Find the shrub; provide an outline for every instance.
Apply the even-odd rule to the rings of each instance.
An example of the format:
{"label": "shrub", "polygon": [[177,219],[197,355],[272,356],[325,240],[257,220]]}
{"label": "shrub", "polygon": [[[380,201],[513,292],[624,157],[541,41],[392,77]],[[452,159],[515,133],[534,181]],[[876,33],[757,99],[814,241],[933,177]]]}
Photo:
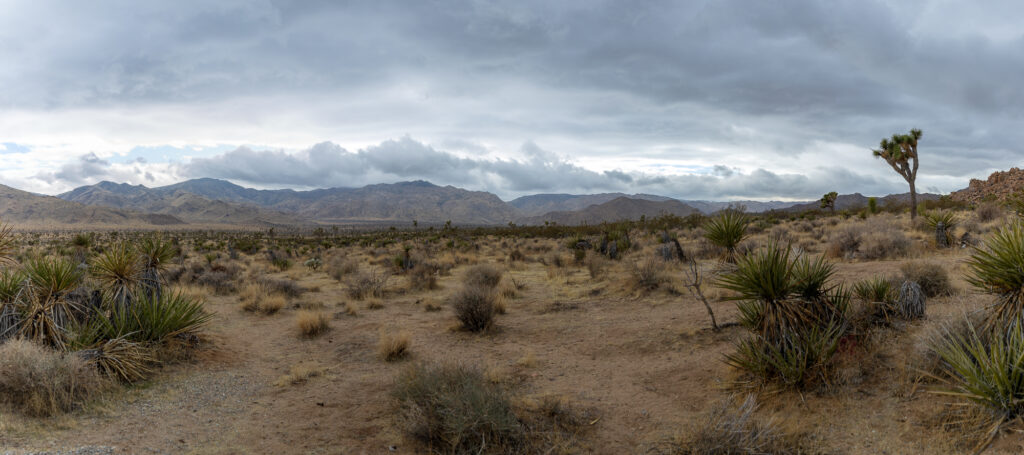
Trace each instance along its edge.
{"label": "shrub", "polygon": [[478,286],[491,289],[496,288],[502,278],[504,271],[495,266],[488,264],[482,264],[471,267],[467,270],[463,277],[463,283],[468,286]]}
{"label": "shrub", "polygon": [[345,276],[350,275],[358,271],[358,265],[354,260],[342,255],[336,255],[331,257],[330,257],[324,266],[324,269],[328,275],[337,280],[342,280]]}
{"label": "shrub", "polygon": [[27,415],[43,417],[69,411],[95,395],[105,387],[95,367],[72,354],[61,353],[23,339],[11,339],[0,346],[0,393],[3,399]]}
{"label": "shrub", "polygon": [[875,260],[889,258],[905,257],[910,247],[910,242],[902,232],[898,230],[891,229],[886,231],[874,231],[864,236],[861,244],[858,250],[861,258],[869,260]]}
{"label": "shrub", "polygon": [[986,222],[994,220],[1002,216],[1003,212],[1001,207],[999,205],[992,203],[983,203],[977,207],[975,211],[978,221],[982,222]]}
{"label": "shrub", "polygon": [[649,258],[633,264],[631,270],[631,274],[633,278],[635,287],[639,289],[649,290],[653,290],[670,281],[668,276],[664,270],[664,263],[653,258]]}
{"label": "shrub", "polygon": [[654,453],[665,455],[702,455],[767,454],[782,455],[807,453],[799,439],[785,434],[769,421],[762,421],[754,415],[757,408],[756,400],[753,395],[749,395],[738,407],[734,406],[731,399],[723,401],[715,406],[702,421],[701,425],[696,426],[687,434],[656,449]]}
{"label": "shrub", "polygon": [[737,247],[747,235],[747,228],[750,223],[750,218],[744,213],[738,210],[730,210],[722,210],[718,215],[709,219],[704,225],[705,233],[705,238],[715,245],[725,249],[731,258],[735,253]]}
{"label": "shrub", "polygon": [[377,273],[375,270],[368,273],[364,272],[354,276],[350,276],[347,281],[348,295],[352,298],[358,300],[362,300],[368,297],[382,298],[384,295],[385,288],[389,275],[382,273]]}
{"label": "shrub", "polygon": [[412,289],[421,290],[433,290],[438,288],[437,278],[438,272],[438,268],[436,265],[424,262],[419,262],[408,273],[409,284]]}
{"label": "shrub", "polygon": [[495,303],[496,297],[493,290],[480,286],[465,286],[452,297],[451,302],[456,317],[461,323],[463,328],[472,332],[480,332],[487,329],[492,325],[495,312]]}
{"label": "shrub", "polygon": [[208,288],[218,295],[227,295],[235,292],[236,288],[231,275],[225,271],[211,271],[204,272],[195,279],[195,283]]}
{"label": "shrub", "polygon": [[847,257],[856,252],[860,246],[863,236],[863,231],[861,227],[857,226],[848,226],[833,233],[826,248],[828,255],[836,258]]}
{"label": "shrub", "polygon": [[392,395],[397,402],[400,425],[408,436],[422,444],[432,452],[465,454],[480,453],[516,453],[515,448],[523,446],[525,438],[525,429],[516,416],[508,392],[498,384],[488,381],[480,370],[466,365],[456,364],[440,364],[432,365],[418,364],[407,369],[398,376],[392,390]]}
{"label": "shrub", "polygon": [[306,310],[300,310],[296,316],[296,322],[300,335],[309,338],[317,337],[327,331],[330,327],[330,321],[329,316],[325,313],[320,311]]}
{"label": "shrub", "polygon": [[307,289],[299,285],[296,281],[289,279],[281,279],[269,277],[262,277],[257,280],[257,282],[266,288],[269,292],[276,293],[292,298],[296,298],[307,292]]}
{"label": "shrub", "polygon": [[953,291],[947,271],[939,264],[931,262],[908,262],[901,265],[900,270],[904,279],[918,284],[926,297],[933,297],[951,295]]}
{"label": "shrub", "polygon": [[378,352],[381,358],[386,361],[393,361],[402,359],[408,356],[409,352],[409,347],[411,343],[411,336],[408,332],[402,331],[396,334],[392,334],[381,331],[378,347]]}

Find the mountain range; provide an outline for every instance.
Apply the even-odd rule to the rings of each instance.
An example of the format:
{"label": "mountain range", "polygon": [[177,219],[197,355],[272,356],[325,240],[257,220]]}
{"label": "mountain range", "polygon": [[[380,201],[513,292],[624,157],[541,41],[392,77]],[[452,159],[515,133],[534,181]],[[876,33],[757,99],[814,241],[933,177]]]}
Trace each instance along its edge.
{"label": "mountain range", "polygon": [[[561,194],[539,194],[522,197],[506,202],[494,194],[417,181],[370,185],[358,188],[333,188],[302,191],[288,189],[266,190],[247,188],[224,180],[201,178],[155,188],[106,181],[78,188],[54,197],[34,194],[0,185],[0,217],[20,227],[33,228],[76,226],[103,227],[178,228],[221,227],[260,228],[280,226],[347,225],[408,225],[415,221],[424,225],[436,225],[450,221],[463,225],[541,224],[547,221],[564,225],[591,224],[667,214],[685,216],[694,213],[710,213],[734,205],[742,205],[749,211],[818,209],[818,202],[743,201],[723,202],[679,200],[658,195],[613,193],[583,195]],[[857,194],[838,196],[836,209],[850,208],[867,205],[867,197]],[[893,201],[906,202],[907,194],[878,198],[881,206]],[[922,194],[918,200],[934,199],[939,196]]]}

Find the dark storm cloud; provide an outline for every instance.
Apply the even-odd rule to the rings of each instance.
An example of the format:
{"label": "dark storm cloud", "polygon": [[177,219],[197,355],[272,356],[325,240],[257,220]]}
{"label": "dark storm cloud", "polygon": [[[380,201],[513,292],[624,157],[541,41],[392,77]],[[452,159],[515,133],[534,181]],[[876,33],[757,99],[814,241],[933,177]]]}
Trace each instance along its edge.
{"label": "dark storm cloud", "polygon": [[[743,170],[723,169],[699,183],[714,187],[718,196],[765,191],[765,198],[804,188],[804,195],[817,192],[812,170],[824,163],[799,162],[819,142],[850,145],[864,153],[884,136],[916,127],[924,129],[922,177],[954,182],[1020,162],[1024,131],[1016,126],[1024,115],[1024,42],[1018,25],[1024,10],[1013,2],[993,2],[980,9],[971,2],[793,1],[605,1],[429,2],[227,1],[14,3],[0,19],[0,85],[18,88],[0,92],[0,104],[18,109],[55,110],[76,108],[201,105],[242,106],[220,121],[246,123],[253,110],[310,114],[310,130],[341,143],[351,131],[380,131],[374,142],[411,132],[453,150],[477,154],[490,150],[482,143],[558,140],[567,160],[533,154],[529,143],[519,151],[523,159],[479,160],[443,153],[406,140],[390,141],[350,154],[322,144],[293,158],[282,152],[237,150],[234,156],[256,159],[239,164],[198,160],[195,165],[256,182],[295,182],[300,175],[325,183],[362,176],[347,169],[373,169],[373,176],[430,175],[440,183],[467,184],[484,180],[507,191],[620,188],[655,183],[660,177],[634,172],[593,172],[571,163],[578,157],[611,160],[627,157],[708,161],[708,149],[744,150],[752,158],[774,156],[778,163],[768,175],[743,162]],[[894,188],[900,180],[880,163],[861,178],[834,181]],[[294,165],[286,168],[261,166],[260,158]]]}

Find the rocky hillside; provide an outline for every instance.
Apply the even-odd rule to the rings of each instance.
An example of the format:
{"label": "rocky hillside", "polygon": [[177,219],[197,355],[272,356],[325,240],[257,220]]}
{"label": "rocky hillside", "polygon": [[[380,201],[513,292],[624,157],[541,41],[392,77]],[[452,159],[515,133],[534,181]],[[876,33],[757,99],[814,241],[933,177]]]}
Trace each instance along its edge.
{"label": "rocky hillside", "polygon": [[94,185],[81,187],[58,196],[62,199],[89,205],[131,210],[172,216],[190,223],[197,224],[248,226],[272,226],[301,224],[303,220],[298,219],[294,216],[249,205],[211,199],[182,190],[166,187],[153,189],[140,185],[119,184],[105,181]]}
{"label": "rocky hillside", "polygon": [[993,173],[985,180],[971,179],[967,188],[951,193],[951,198],[958,201],[974,204],[987,200],[1003,201],[1024,189],[1024,170],[1015,167],[1005,171],[998,171]]}
{"label": "rocky hillside", "polygon": [[[525,217],[536,216],[555,211],[574,211],[581,210],[592,205],[598,205],[622,197],[653,201],[661,201],[676,200],[669,197],[646,194],[601,193],[586,195],[560,194],[540,194],[521,197],[508,202],[514,207]],[[677,200],[682,203],[698,210],[702,213],[710,214],[733,205],[743,205],[748,212],[758,213],[774,209],[781,209],[805,202],[762,201],[734,201],[728,202],[688,200]]]}
{"label": "rocky hillside", "polygon": [[159,228],[186,225],[183,221],[176,217],[164,214],[143,213],[131,210],[122,210],[99,206],[91,206],[50,196],[42,196],[0,185],[0,220],[17,228],[45,229],[82,228]]}
{"label": "rocky hillside", "polygon": [[528,217],[519,220],[519,224],[542,224],[546,222],[552,222],[563,225],[599,224],[603,222],[612,222],[626,220],[637,220],[644,216],[651,218],[664,214],[670,214],[680,216],[685,216],[699,212],[695,209],[676,200],[653,201],[649,200],[624,197],[619,197],[605,203],[592,205],[581,210],[571,211],[558,211],[550,212],[540,216]]}

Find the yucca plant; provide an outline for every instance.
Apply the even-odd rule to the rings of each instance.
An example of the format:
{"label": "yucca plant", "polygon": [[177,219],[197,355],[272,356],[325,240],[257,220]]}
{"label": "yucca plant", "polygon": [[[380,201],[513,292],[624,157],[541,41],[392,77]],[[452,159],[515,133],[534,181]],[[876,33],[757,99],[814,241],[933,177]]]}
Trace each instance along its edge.
{"label": "yucca plant", "polygon": [[67,349],[73,351],[81,358],[95,365],[107,377],[129,383],[144,379],[151,371],[151,365],[155,362],[155,358],[149,349],[140,343],[128,340],[124,337],[109,339],[104,338],[104,326],[102,320],[96,319],[84,324],[75,325],[71,330],[73,334],[68,340]]}
{"label": "yucca plant", "polygon": [[767,339],[776,339],[785,335],[788,330],[823,324],[834,318],[845,319],[848,298],[842,288],[829,285],[829,281],[834,272],[833,265],[820,258],[811,260],[801,255],[793,259],[790,248],[770,242],[767,247],[738,258],[735,269],[719,278],[718,285],[738,294],[731,299],[739,301],[740,323]]}
{"label": "yucca plant", "polygon": [[737,352],[726,357],[729,364],[767,380],[776,380],[785,386],[804,387],[826,376],[829,362],[847,328],[846,315],[850,296],[843,288],[829,283],[834,271],[831,265],[820,258],[813,260],[801,255],[793,256],[790,249],[770,241],[767,247],[738,258],[735,269],[721,277],[718,282],[719,286],[736,293],[741,324],[753,332],[753,337],[741,342],[737,347]]}
{"label": "yucca plant", "polygon": [[997,298],[995,305],[989,310],[985,325],[985,329],[993,329],[999,326],[1008,330],[1021,325],[1024,314],[1024,226],[1019,221],[1001,228],[985,240],[981,247],[975,249],[966,263],[968,270],[966,281],[983,292],[995,294]]}
{"label": "yucca plant", "polygon": [[138,249],[142,264],[140,282],[143,292],[152,297],[159,297],[162,291],[163,280],[162,273],[166,270],[168,265],[177,254],[177,250],[172,243],[163,241],[160,237],[151,236],[146,238],[139,244]]}
{"label": "yucca plant", "polygon": [[20,318],[18,308],[16,305],[17,300],[25,284],[25,279],[24,275],[17,271],[10,269],[4,269],[0,274],[0,342],[14,335],[20,323]]}
{"label": "yucca plant", "polygon": [[114,244],[92,260],[92,275],[110,298],[114,305],[125,307],[130,306],[136,298],[136,292],[141,280],[143,268],[143,264],[136,252],[125,241]]}
{"label": "yucca plant", "polygon": [[69,292],[79,285],[83,277],[83,271],[70,261],[62,258],[41,258],[28,261],[24,266],[24,271],[30,285],[40,300],[53,299],[61,299]]}
{"label": "yucca plant", "polygon": [[750,222],[750,218],[744,213],[738,210],[729,209],[722,211],[716,216],[709,219],[704,225],[705,233],[705,238],[713,244],[725,249],[727,253],[727,258],[730,262],[734,260],[737,246],[743,241],[747,234],[747,227]]}
{"label": "yucca plant", "polygon": [[111,339],[123,337],[131,341],[149,343],[161,342],[173,336],[198,332],[213,316],[205,311],[202,300],[190,296],[181,292],[168,292],[159,297],[142,296],[130,307],[112,306],[109,316],[98,316],[102,339]]}
{"label": "yucca plant", "polygon": [[897,310],[897,299],[899,295],[898,291],[888,279],[879,276],[857,282],[853,287],[853,295],[865,304],[870,306],[873,310],[872,315],[875,323],[887,324],[891,322],[892,318],[899,314]]}
{"label": "yucca plant", "polygon": [[995,336],[990,336],[976,330],[968,320],[968,329],[965,334],[946,330],[932,347],[941,359],[947,382],[953,387],[949,390],[942,390],[938,393],[963,399],[981,406],[992,414],[993,422],[989,440],[1003,423],[1024,415],[1024,328],[1019,324],[1009,326],[1006,331]]}
{"label": "yucca plant", "polygon": [[959,223],[959,218],[956,213],[948,210],[941,210],[939,211],[924,213],[923,217],[932,232],[937,232],[941,224],[942,228],[942,234],[944,237],[944,243],[938,246],[947,247],[953,243],[954,239],[953,232]]}
{"label": "yucca plant", "polygon": [[815,326],[793,332],[788,336],[779,340],[771,341],[757,335],[753,337],[739,342],[735,353],[726,355],[726,362],[735,367],[749,372],[761,378],[774,380],[786,387],[804,388],[817,383],[828,383],[830,379],[829,373],[830,361],[837,350],[845,329],[839,322],[832,321],[821,327]]}

